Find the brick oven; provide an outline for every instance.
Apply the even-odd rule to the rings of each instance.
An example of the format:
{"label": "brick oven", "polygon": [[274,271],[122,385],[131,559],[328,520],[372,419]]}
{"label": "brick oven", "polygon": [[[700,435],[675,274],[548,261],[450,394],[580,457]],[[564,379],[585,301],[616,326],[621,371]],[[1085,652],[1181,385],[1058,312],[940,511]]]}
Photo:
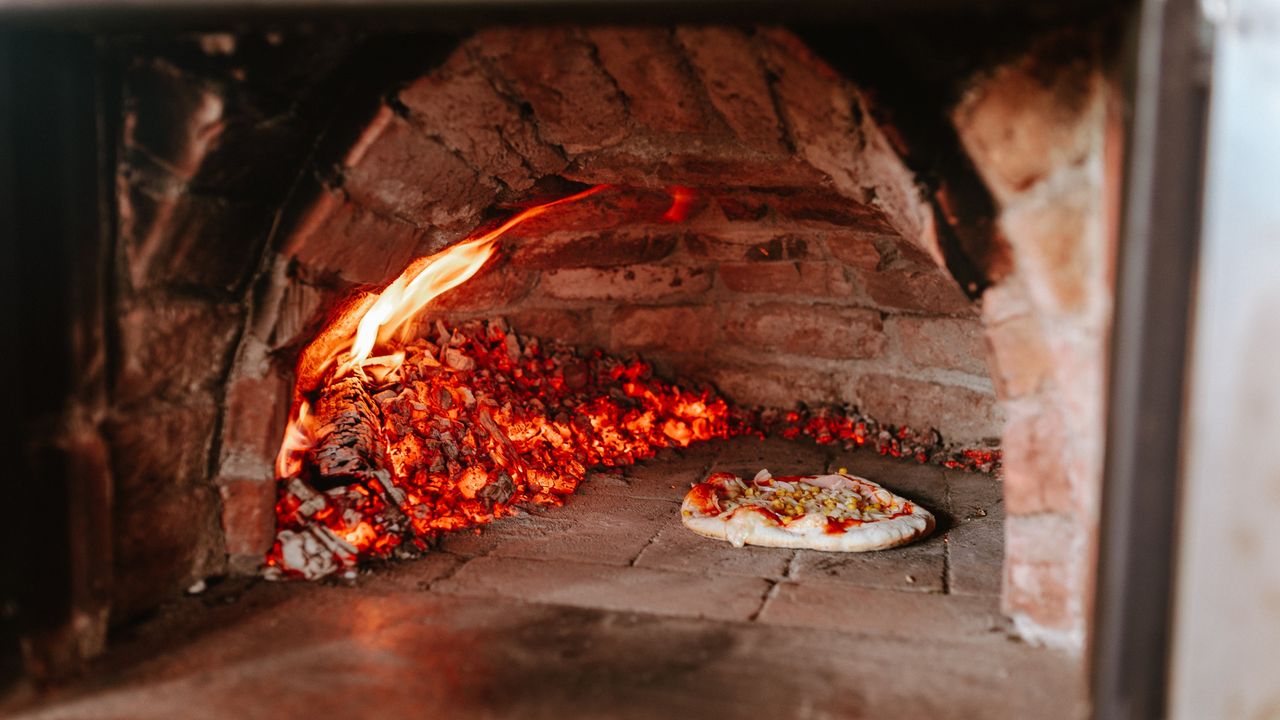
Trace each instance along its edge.
{"label": "brick oven", "polygon": [[[274,226],[279,250],[233,253],[208,241],[211,223],[222,222],[241,244],[254,237],[241,223],[267,224],[268,213],[197,188],[207,184],[242,192],[246,157],[218,160],[218,150],[278,130],[268,118],[244,121],[246,138],[231,136],[231,99],[214,83],[161,56],[132,57],[125,73],[122,160],[117,178],[123,257],[129,280],[120,329],[123,354],[121,403],[170,394],[163,409],[148,403],[118,421],[119,442],[145,446],[155,435],[151,422],[182,429],[137,471],[169,474],[185,446],[218,449],[211,495],[176,502],[221,509],[223,533],[186,525],[188,554],[179,578],[138,576],[144,598],[148,582],[190,582],[221,571],[224,548],[232,568],[254,571],[269,545],[274,495],[272,472],[294,357],[341,294],[358,285],[385,286],[413,259],[454,243],[508,204],[549,193],[538,184],[613,185],[607,199],[515,230],[503,239],[505,250],[468,283],[431,305],[431,318],[505,317],[517,332],[620,353],[639,352],[663,371],[710,382],[738,403],[788,409],[798,403],[851,405],[887,423],[937,431],[949,442],[980,447],[1006,437],[1006,481],[1015,518],[1010,524],[1014,548],[1028,542],[1028,558],[1011,557],[1008,609],[1047,613],[1033,626],[1078,635],[1082,607],[1060,576],[1082,573],[1083,548],[1059,540],[1086,512],[1091,450],[1041,447],[1098,433],[1100,402],[1066,401],[1058,386],[1101,400],[1101,344],[1108,309],[1103,218],[1107,83],[1091,37],[1055,38],[974,81],[953,113],[959,139],[993,189],[1007,232],[987,238],[968,296],[947,266],[947,256],[963,253],[935,197],[923,191],[862,93],[786,30],[682,29],[490,30],[468,37],[436,67],[396,87],[330,157],[316,157]],[[637,205],[668,203],[657,188],[688,187],[696,199],[687,220],[673,224]],[[184,284],[231,288],[256,272],[253,304],[184,297]],[[1086,54],[1042,80],[1047,56],[1073,42]],[[235,52],[237,37],[193,37],[201,53]],[[195,452],[191,479],[208,474],[205,452]]]}
{"label": "brick oven", "polygon": [[[99,34],[93,50],[103,246],[79,268],[93,309],[75,323],[83,337],[80,379],[62,422],[45,437],[109,511],[74,510],[72,554],[81,559],[70,612],[76,621],[27,645],[29,663],[51,675],[72,656],[101,652],[108,627],[128,627],[168,603],[266,593],[281,603],[294,586],[255,583],[280,540],[278,453],[301,397],[308,347],[344,322],[344,309],[391,284],[415,259],[443,252],[531,207],[598,188],[594,194],[506,230],[478,272],[418,312],[408,334],[448,346],[446,329],[496,319],[521,349],[534,341],[650,363],[655,377],[717,396],[752,416],[768,436],[678,442],[633,466],[595,467],[565,505],[430,539],[410,560],[347,576],[372,598],[408,583],[455,601],[476,594],[591,612],[623,612],[856,633],[863,610],[886,622],[922,603],[924,630],[953,643],[992,633],[1050,653],[999,656],[1061,677],[1046,690],[1075,696],[1093,605],[1127,99],[1120,78],[1119,13],[993,22],[962,43],[942,24],[891,22],[837,33],[804,23],[479,23],[409,31],[331,21]],[[921,545],[851,560],[802,551],[708,549],[665,523],[683,488],[711,469],[822,471],[847,466],[870,474],[940,513],[939,533]],[[834,438],[802,423],[811,417],[847,419],[851,435]],[[1032,693],[1005,709],[1016,716],[1046,699]],[[463,610],[467,622],[497,624]]]}

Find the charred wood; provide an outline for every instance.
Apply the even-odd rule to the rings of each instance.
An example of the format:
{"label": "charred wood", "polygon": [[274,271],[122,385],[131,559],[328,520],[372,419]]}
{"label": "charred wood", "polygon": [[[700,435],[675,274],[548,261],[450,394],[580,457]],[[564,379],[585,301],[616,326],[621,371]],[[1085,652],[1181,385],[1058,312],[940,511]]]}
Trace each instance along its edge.
{"label": "charred wood", "polygon": [[387,460],[379,410],[368,391],[362,373],[358,371],[323,388],[316,403],[317,441],[309,454],[310,484],[320,490],[362,482],[383,482],[378,473],[386,475]]}

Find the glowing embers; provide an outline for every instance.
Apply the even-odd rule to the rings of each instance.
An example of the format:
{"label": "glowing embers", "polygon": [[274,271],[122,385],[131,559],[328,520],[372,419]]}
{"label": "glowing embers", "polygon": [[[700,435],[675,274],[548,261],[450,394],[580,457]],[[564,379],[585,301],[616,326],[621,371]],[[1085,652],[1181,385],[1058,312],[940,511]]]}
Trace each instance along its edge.
{"label": "glowing embers", "polygon": [[724,401],[707,390],[691,391],[653,377],[647,363],[617,359],[596,351],[582,357],[565,346],[520,339],[501,322],[474,322],[452,330],[438,323],[433,338],[414,340],[400,348],[404,359],[376,380],[361,367],[323,386],[306,422],[310,447],[301,453],[297,475],[283,485],[277,509],[279,534],[268,560],[268,574],[316,577],[353,567],[360,558],[418,551],[437,533],[480,525],[517,513],[522,505],[557,505],[580,484],[589,467],[628,464],[653,455],[657,449],[747,432]]}
{"label": "glowing embers", "polygon": [[824,408],[784,411],[764,411],[759,420],[759,428],[763,434],[774,434],[790,440],[805,435],[821,445],[838,444],[846,449],[869,448],[884,456],[914,460],[920,463],[934,463],[948,468],[987,473],[997,472],[1000,467],[1002,455],[1000,449],[956,447],[945,443],[937,429],[916,430],[909,427],[883,424],[853,408]]}

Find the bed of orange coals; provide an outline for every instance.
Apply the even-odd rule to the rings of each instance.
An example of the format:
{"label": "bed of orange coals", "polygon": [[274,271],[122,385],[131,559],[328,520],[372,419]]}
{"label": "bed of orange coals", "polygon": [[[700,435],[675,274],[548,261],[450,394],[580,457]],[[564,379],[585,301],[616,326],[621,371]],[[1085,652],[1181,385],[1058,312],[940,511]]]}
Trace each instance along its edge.
{"label": "bed of orange coals", "polygon": [[[590,467],[624,465],[653,456],[658,449],[751,432],[749,424],[708,388],[686,388],[654,377],[650,366],[638,359],[622,360],[597,351],[580,355],[567,346],[520,338],[499,321],[468,323],[452,330],[439,323],[431,337],[404,344],[392,367],[370,365],[361,377],[376,410],[376,454],[386,467],[358,467],[360,459],[345,464],[340,482],[325,476],[324,458],[309,457],[296,477],[283,480],[277,509],[279,533],[267,561],[269,575],[316,577],[354,566],[359,558],[419,552],[438,533],[481,525],[536,505],[555,506],[576,489]],[[312,434],[320,438],[333,429],[333,418],[313,416]],[[357,424],[359,414],[349,413],[346,418]],[[319,440],[314,453],[326,452]]]}
{"label": "bed of orange coals", "polygon": [[820,444],[841,446],[847,449],[867,448],[886,456],[914,460],[920,463],[934,463],[952,469],[991,473],[1000,468],[1001,452],[995,448],[952,448],[945,445],[940,434],[932,429],[921,431],[904,426],[882,425],[874,419],[849,408],[804,408],[782,412],[761,412],[757,424],[762,432],[792,439],[807,437]]}

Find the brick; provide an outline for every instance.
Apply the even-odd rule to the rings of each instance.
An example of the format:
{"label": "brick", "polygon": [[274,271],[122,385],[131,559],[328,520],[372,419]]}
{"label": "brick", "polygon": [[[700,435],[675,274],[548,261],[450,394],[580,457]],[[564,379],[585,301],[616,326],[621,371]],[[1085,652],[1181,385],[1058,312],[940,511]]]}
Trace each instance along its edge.
{"label": "brick", "polygon": [[948,369],[984,376],[988,375],[987,353],[982,324],[977,318],[946,318],[901,316],[890,318],[887,322],[888,331],[896,333],[905,356],[921,368]]}
{"label": "brick", "polygon": [[397,277],[412,260],[422,254],[428,239],[427,234],[411,223],[393,217],[380,215],[353,202],[345,200],[337,193],[325,193],[320,196],[288,239],[282,254],[295,259],[315,276],[334,275],[349,283],[383,285]]}
{"label": "brick", "polygon": [[1066,31],[1041,38],[1028,53],[975,79],[951,114],[962,143],[995,196],[1004,203],[1061,168],[1078,163],[1093,150],[1101,134],[1102,117],[1100,97],[1101,77],[1093,62],[1089,41]]}
{"label": "brick", "polygon": [[540,135],[572,155],[599,149],[620,142],[627,134],[627,112],[614,84],[595,59],[595,50],[572,30],[564,28],[489,29],[476,34],[469,44],[477,53],[488,60],[528,103],[532,109]]}
{"label": "brick", "polygon": [[483,312],[496,311],[515,304],[529,294],[537,279],[537,273],[513,266],[499,259],[491,261],[466,282],[432,300],[428,307],[435,312]]}
{"label": "brick", "polygon": [[378,568],[378,572],[361,576],[360,587],[371,594],[387,591],[414,593],[417,598],[419,593],[429,590],[435,582],[453,573],[467,559],[459,556],[441,552],[432,552],[421,557],[410,560],[390,563]]}
{"label": "brick", "polygon": [[979,595],[997,597],[1001,594],[1004,552],[1003,512],[997,509],[983,517],[966,520],[959,520],[957,525],[948,532],[949,570],[949,592],[958,595]]}
{"label": "brick", "polygon": [[1049,352],[1054,356],[1054,391],[1044,394],[1053,398],[1061,412],[1067,431],[1074,441],[1072,445],[1081,451],[1076,460],[1089,460],[1084,453],[1095,450],[1100,456],[1104,433],[1106,389],[1109,357],[1107,348],[1108,334],[1102,329],[1084,329],[1077,326],[1074,332],[1057,332],[1050,340]]}
{"label": "brick", "polygon": [[470,561],[451,577],[436,583],[439,592],[469,596],[489,596],[510,597],[529,601],[618,611],[705,618],[729,621],[745,621],[756,611],[768,586],[767,580],[729,575],[705,575],[636,567],[617,567],[585,563],[533,561],[515,558],[486,557]]}
{"label": "brick", "polygon": [[1017,269],[1024,276],[1029,294],[1040,308],[1053,314],[1072,315],[1086,309],[1094,292],[1107,293],[1101,282],[1101,269],[1096,259],[1101,253],[1096,188],[1082,172],[1072,189],[1032,202],[1021,203],[1004,211],[1000,222],[1014,253]]}
{"label": "brick", "polygon": [[928,637],[936,641],[971,639],[1002,631],[1005,627],[993,598],[975,596],[954,596],[865,588],[833,583],[788,583],[779,584],[777,595],[770,599],[759,616],[759,621],[767,624],[832,629],[882,637],[911,638]]}
{"label": "brick", "polygon": [[497,557],[515,557],[542,560],[556,560],[624,566],[630,565],[664,524],[678,521],[678,503],[667,500],[655,500],[597,494],[575,495],[567,499],[566,505],[551,512],[555,524],[545,531],[502,538],[489,549],[487,555]]}
{"label": "brick", "polygon": [[1055,360],[1046,343],[1039,323],[1033,315],[1023,315],[997,324],[987,323],[985,330],[990,349],[990,365],[997,395],[1006,400],[1025,397],[1039,392],[1045,387],[1054,370]]}
{"label": "brick", "polygon": [[801,584],[822,584],[912,592],[943,593],[944,557],[944,546],[940,536],[904,547],[875,553],[831,553],[799,550],[790,579]]}
{"label": "brick", "polygon": [[735,292],[779,296],[793,295],[832,298],[848,298],[856,291],[841,267],[835,264],[812,262],[756,262],[750,263],[722,264],[718,269],[721,281],[726,288]]}
{"label": "brick", "polygon": [[871,358],[881,356],[886,345],[880,313],[874,311],[829,305],[806,305],[774,303],[766,305],[741,306],[730,309],[725,328],[727,337],[750,348],[780,351],[792,354],[826,358]]}
{"label": "brick", "polygon": [[[829,173],[838,165],[845,165],[843,171],[847,174],[863,149],[852,121],[851,105],[854,98],[845,92],[838,77],[827,68],[816,62],[814,56],[799,43],[788,43],[786,48],[775,42],[763,42],[759,44],[763,61],[769,73],[776,106],[784,121],[791,142],[802,157]],[[790,34],[783,30],[777,35],[784,37]]]}
{"label": "brick", "polygon": [[738,138],[748,146],[768,153],[780,155],[786,153],[781,125],[774,110],[774,103],[765,74],[749,38],[741,30],[719,27],[686,27],[677,28],[676,35],[708,95],[711,103]]}
{"label": "brick", "polygon": [[[667,229],[663,217],[672,207],[674,200],[672,193],[661,187],[636,187],[600,187],[592,194],[573,202],[546,208],[539,214],[524,220],[503,237],[512,249],[543,243],[543,238],[554,236],[549,242],[555,244],[557,238],[569,238],[574,235],[620,237],[650,233],[658,234]],[[561,199],[584,189],[568,183],[551,185],[551,189],[544,194],[538,194],[503,208],[512,215],[525,208]]]}
{"label": "brick", "polygon": [[1072,511],[1080,501],[1072,490],[1065,439],[1069,437],[1058,408],[1049,399],[1032,399],[1010,406],[1002,441],[1005,493],[1010,513],[1021,514]]}
{"label": "brick", "polygon": [[591,310],[571,310],[544,308],[531,308],[526,306],[506,314],[506,318],[510,324],[521,336],[555,340],[576,345],[604,345],[603,340],[596,335]]}
{"label": "brick", "polygon": [[935,243],[932,211],[921,198],[916,177],[905,165],[876,125],[857,91],[814,55],[789,31],[778,29],[761,29],[761,53],[769,71],[775,96],[795,153],[828,176],[830,185],[852,200],[873,206],[879,210],[881,221],[864,227],[894,230],[907,237],[929,243]]}
{"label": "brick", "polygon": [[217,86],[203,82],[163,59],[136,60],[125,72],[123,94],[132,101],[125,111],[123,126],[125,149],[139,149],[175,176],[187,180],[194,178],[206,156],[219,141],[224,128],[224,114],[226,102]]}
{"label": "brick", "polygon": [[[155,53],[164,57],[135,60],[124,75],[123,103],[130,142],[146,148],[145,152],[127,152],[129,164],[136,165],[142,154],[179,169],[177,174],[199,190],[275,206],[297,177],[304,154],[312,145],[315,121],[328,107],[314,92],[332,78],[333,67],[349,57],[351,45],[347,38],[332,34],[322,40],[312,33],[306,40],[293,36],[276,43],[248,42],[236,47],[235,38],[211,52],[203,37],[175,38],[175,42],[132,48],[127,54]],[[188,163],[174,163],[174,150],[189,152]]]}
{"label": "brick", "polygon": [[1040,631],[1048,630],[1059,634],[1079,632],[1082,624],[1081,603],[1083,593],[1082,552],[1073,518],[1064,515],[1042,514],[1031,516],[1011,516],[1005,521],[1006,544],[1005,582],[1002,606],[1006,613],[1017,616],[1033,625]]}
{"label": "brick", "polygon": [[704,293],[711,287],[712,274],[701,268],[667,265],[636,265],[624,267],[603,269],[581,268],[555,270],[544,273],[540,285],[540,292],[549,297],[567,300],[608,300],[647,301],[690,297]]}
{"label": "brick", "polygon": [[804,191],[827,182],[822,172],[793,155],[781,156],[752,151],[734,138],[716,137],[708,140],[666,145],[639,140],[576,157],[573,164],[561,174],[567,179],[586,184],[601,183],[632,187],[680,185],[695,188],[716,187],[730,184],[751,187],[769,186]]}
{"label": "brick", "polygon": [[882,233],[893,233],[893,229],[880,209],[833,191],[814,188],[792,191],[716,191],[713,199],[728,221],[756,222],[766,218],[827,226],[834,226],[831,231],[869,234]]}
{"label": "brick", "polygon": [[[633,497],[630,493],[631,487],[624,477],[622,468],[611,468],[600,471],[589,471],[580,486],[575,492],[577,496],[590,496],[599,495]],[[676,498],[661,498],[670,500]]]}
{"label": "brick", "polygon": [[[578,523],[584,526],[636,522],[647,525],[657,522],[666,523],[678,520],[679,500],[664,498],[650,498],[630,496],[609,496],[593,493],[581,495],[575,493],[566,500],[565,506],[555,511],[557,519]],[[645,534],[646,541],[656,533]]]}
{"label": "brick", "polygon": [[761,231],[759,225],[735,223],[716,228],[713,232],[703,229],[685,236],[684,243],[689,253],[695,257],[734,262],[797,261],[819,257],[818,244],[813,237],[770,230]]}
{"label": "brick", "polygon": [[995,516],[1002,519],[1004,511],[1004,496],[1005,484],[995,476],[982,473],[947,469],[945,473],[948,492],[948,510],[957,523]]}
{"label": "brick", "polygon": [[750,361],[720,353],[712,357],[707,367],[699,370],[697,375],[715,385],[725,397],[740,405],[791,409],[801,402],[816,403],[835,403],[849,399],[843,397],[833,368],[828,369],[801,367],[781,362],[767,364],[754,360]]}
{"label": "brick", "polygon": [[670,448],[662,450],[653,458],[622,468],[624,487],[618,489],[618,493],[629,497],[663,500],[680,503],[688,489],[694,482],[701,480],[720,451],[720,443],[697,443],[685,448]]}
{"label": "brick", "polygon": [[559,172],[567,162],[562,154],[539,139],[536,125],[522,117],[519,108],[498,93],[492,83],[463,51],[452,56],[440,70],[418,79],[400,92],[399,99],[410,111],[414,122],[429,135],[441,138],[445,145],[465,158],[468,164],[496,178],[509,188],[518,191],[528,189],[541,177]]}
{"label": "brick", "polygon": [[510,262],[513,266],[538,269],[593,267],[605,267],[653,262],[664,258],[671,253],[677,242],[677,235],[667,230],[653,229],[649,230],[625,230],[588,233],[576,232],[554,233],[537,237],[523,238],[508,243]]}
{"label": "brick", "polygon": [[762,578],[780,578],[785,574],[794,551],[788,549],[747,546],[736,548],[729,543],[700,536],[681,525],[674,525],[663,528],[652,542],[645,547],[636,560],[636,567],[653,568],[700,574],[726,574]]}
{"label": "brick", "polygon": [[269,476],[264,477],[226,481],[219,486],[222,510],[222,527],[229,564],[232,571],[238,574],[253,574],[260,566],[275,538],[275,502],[276,498],[275,481]]}
{"label": "brick", "polygon": [[287,283],[280,295],[279,303],[272,308],[266,303],[259,305],[251,324],[254,333],[264,334],[271,350],[288,347],[299,347],[313,339],[324,319],[324,314],[335,305],[340,291],[333,288],[314,285],[306,278],[298,277]]}
{"label": "brick", "polygon": [[483,177],[441,143],[424,135],[405,120],[393,115],[388,120],[385,115],[374,121],[348,157],[343,186],[353,201],[388,217],[401,219],[421,228],[473,225],[480,212],[492,204],[496,196],[496,185],[487,177]]}
{"label": "brick", "polygon": [[131,183],[121,188],[117,196],[121,249],[124,255],[130,284],[135,290],[156,287],[193,287],[229,291],[238,286],[259,263],[258,250],[266,240],[273,214],[269,207],[253,203],[239,203],[219,198],[181,192],[174,188],[158,189],[145,184]]}
{"label": "brick", "polygon": [[167,489],[188,487],[205,482],[208,473],[209,455],[216,423],[215,403],[211,395],[204,395],[187,404],[149,403],[134,411],[118,411],[104,423],[103,432],[112,454],[114,491],[117,497],[128,499],[150,495]]}
{"label": "brick", "polygon": [[901,268],[872,272],[857,270],[857,276],[870,297],[879,306],[889,309],[928,313],[958,315],[975,313],[975,309],[972,302],[967,298],[953,278],[937,267],[916,269]]}
{"label": "brick", "polygon": [[880,374],[868,374],[860,377],[855,384],[855,392],[859,400],[861,409],[881,422],[906,425],[918,431],[932,427],[939,430],[947,441],[971,442],[987,438],[999,437],[1001,429],[1000,417],[993,395],[958,386]]}
{"label": "brick", "polygon": [[1071,556],[1077,532],[1072,516],[1048,513],[1027,516],[1012,515],[1006,519],[1005,526],[1007,549],[1010,558],[1025,563],[1055,563]]}
{"label": "brick", "polygon": [[747,436],[722,443],[723,449],[710,468],[710,472],[729,472],[744,477],[753,477],[762,469],[767,469],[776,475],[791,474],[811,474],[821,472],[827,465],[829,457],[829,448],[804,440],[794,441],[773,437],[762,439]]}
{"label": "brick", "polygon": [[224,127],[216,144],[211,147],[190,184],[195,191],[223,196],[240,202],[261,204],[274,208],[285,196],[296,180],[314,140],[312,127],[289,111],[270,117],[261,117],[258,111],[234,105],[225,119]]}
{"label": "brick", "polygon": [[485,555],[504,543],[526,540],[537,540],[564,533],[573,527],[572,523],[557,516],[558,508],[540,509],[536,512],[502,519],[481,527],[446,534],[441,538],[440,547],[442,551],[468,558]]}
{"label": "brick", "polygon": [[[629,566],[658,531],[658,525],[654,522],[618,514],[608,516],[607,520],[573,522],[543,536],[504,540],[493,547],[488,556],[576,562],[620,566]],[[673,504],[668,504],[668,511],[674,517],[678,508]]]}
{"label": "brick", "polygon": [[1025,289],[1016,276],[989,287],[981,296],[982,315],[986,325],[995,325],[1020,316],[1030,314],[1033,310]]}
{"label": "brick", "polygon": [[584,31],[595,47],[603,68],[614,81],[625,98],[630,117],[656,134],[681,133],[703,134],[708,131],[712,118],[703,104],[697,84],[685,68],[683,60],[669,30],[631,27],[595,27]]}
{"label": "brick", "polygon": [[896,246],[900,241],[893,236],[875,232],[850,231],[832,232],[826,240],[826,246],[834,257],[845,264],[865,272],[872,272],[878,270],[882,261],[882,254],[879,248]]}
{"label": "brick", "polygon": [[162,488],[153,493],[115,498],[113,517],[115,532],[112,614],[115,619],[123,620],[176,596],[193,582],[223,572],[224,555],[216,494],[210,486],[198,486]]}
{"label": "brick", "polygon": [[700,306],[649,307],[629,306],[614,310],[610,324],[610,347],[614,349],[630,349],[651,352],[663,351],[681,353],[697,353],[718,341],[719,313],[716,307]]}
{"label": "brick", "polygon": [[200,301],[170,298],[159,298],[126,308],[119,319],[119,365],[115,386],[116,402],[123,405],[159,397],[180,398],[212,389],[223,380],[230,361],[232,349],[242,326],[241,307],[237,304],[211,304]]}
{"label": "brick", "polygon": [[269,478],[287,421],[286,417],[291,388],[280,374],[271,372],[262,378],[243,374],[232,377],[227,384],[225,394],[225,418],[222,424],[221,457],[225,465],[229,455],[234,453],[236,466],[242,469],[261,468],[263,478]]}

